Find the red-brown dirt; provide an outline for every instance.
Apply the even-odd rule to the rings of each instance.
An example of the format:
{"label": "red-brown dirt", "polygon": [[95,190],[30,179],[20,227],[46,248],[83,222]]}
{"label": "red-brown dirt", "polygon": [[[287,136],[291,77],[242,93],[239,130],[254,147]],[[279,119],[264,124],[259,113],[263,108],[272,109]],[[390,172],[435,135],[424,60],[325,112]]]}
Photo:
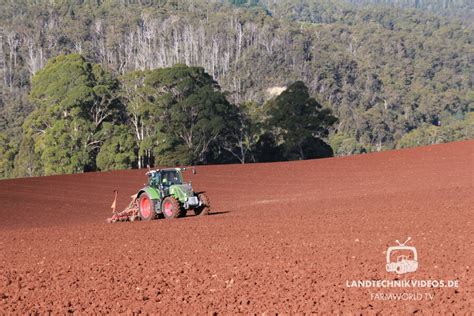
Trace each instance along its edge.
{"label": "red-brown dirt", "polygon": [[[118,208],[126,207],[129,198],[145,181],[144,170],[81,174],[0,181],[0,314],[45,312],[112,313],[221,313],[356,312],[393,314],[422,312],[429,313],[468,313],[474,311],[474,227],[474,140],[420,148],[339,158],[283,163],[207,166],[199,167],[197,176],[188,175],[196,190],[206,190],[211,198],[214,214],[200,218],[191,216],[182,219],[106,224],[115,188],[119,190]],[[403,242],[409,235],[413,239],[407,244],[417,247],[419,266],[418,271],[399,276],[385,271],[385,251],[398,239]],[[349,288],[345,282],[355,280],[459,280],[459,288]],[[374,293],[408,293],[435,296],[418,300],[373,300]]]}

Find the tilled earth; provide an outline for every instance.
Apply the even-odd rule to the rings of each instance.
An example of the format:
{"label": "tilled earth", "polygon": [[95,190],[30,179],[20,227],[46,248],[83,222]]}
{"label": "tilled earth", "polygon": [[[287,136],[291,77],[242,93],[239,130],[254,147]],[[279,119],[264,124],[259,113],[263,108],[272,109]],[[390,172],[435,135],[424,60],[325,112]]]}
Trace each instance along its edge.
{"label": "tilled earth", "polygon": [[[423,312],[428,313],[472,313],[474,309],[474,228],[474,140],[442,145],[341,158],[283,163],[209,166],[198,167],[198,175],[187,174],[196,190],[206,190],[211,199],[213,214],[200,218],[189,215],[184,219],[109,224],[104,220],[110,216],[113,189],[119,189],[118,209],[125,208],[132,194],[145,183],[144,170],[123,171],[0,181],[0,314],[53,313],[209,313],[227,314],[231,313],[352,312],[393,314]],[[419,267],[416,272],[399,275],[385,270],[387,247],[396,245],[395,240],[405,241],[409,237],[413,238],[407,245],[417,247]],[[350,286],[354,280],[458,280],[458,288],[423,287],[412,288],[356,288]],[[382,298],[391,294],[404,294],[400,300]]]}

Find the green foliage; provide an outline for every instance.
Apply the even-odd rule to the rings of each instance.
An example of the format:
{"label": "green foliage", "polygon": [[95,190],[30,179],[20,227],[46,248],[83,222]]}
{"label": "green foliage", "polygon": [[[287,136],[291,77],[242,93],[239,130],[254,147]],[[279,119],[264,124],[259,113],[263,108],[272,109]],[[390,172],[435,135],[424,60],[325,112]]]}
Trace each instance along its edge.
{"label": "green foliage", "polygon": [[50,60],[44,69],[38,72],[32,79],[32,87],[30,95],[31,100],[37,107],[42,109],[47,107],[49,111],[45,114],[56,116],[83,115],[91,105],[93,98],[93,92],[94,78],[92,72],[92,66],[81,56],[76,53],[71,55],[61,55]]}
{"label": "green foliage", "polygon": [[[103,151],[100,161],[104,168],[119,168],[124,160],[112,162],[106,158],[115,146],[107,142],[112,134],[102,133],[105,123],[127,126],[134,138],[134,146],[119,154],[138,157],[132,165],[221,162],[240,162],[294,159],[302,156],[297,148],[301,147],[305,157],[327,155],[315,149],[323,147],[302,131],[303,140],[293,146],[297,133],[287,133],[264,124],[270,115],[262,105],[268,100],[267,90],[301,80],[307,85],[309,94],[338,118],[338,124],[328,127],[335,155],[385,150],[397,147],[467,138],[462,120],[472,109],[474,94],[472,87],[472,40],[473,36],[472,1],[414,0],[275,0],[212,1],[194,0],[149,2],[131,1],[64,1],[56,2],[19,0],[2,3],[0,37],[0,131],[8,141],[3,150],[4,176],[12,176],[11,166],[14,160],[14,176],[37,175],[61,172],[54,164],[58,161],[66,161],[65,171],[96,170],[99,153],[106,142],[112,148]],[[199,107],[190,103],[199,102],[208,96],[213,100],[199,118],[215,113],[226,122],[223,129],[219,120],[203,119],[209,126],[186,120],[180,111],[193,111]],[[70,134],[72,127],[84,133],[79,140],[72,136],[63,139],[70,150],[77,150],[77,158],[65,153],[56,138],[60,130]],[[199,135],[194,134],[190,142],[183,133],[191,127],[200,129]],[[227,91],[222,100],[218,86]],[[178,63],[199,67],[174,66]],[[45,146],[58,149],[49,152]],[[253,104],[248,110],[243,104]]]}
{"label": "green foliage", "polygon": [[265,132],[259,137],[254,150],[254,155],[257,161],[262,162],[270,162],[281,161],[286,160],[285,154],[282,147],[278,144],[274,136],[271,132]]}
{"label": "green foliage", "polygon": [[87,166],[91,165],[91,157],[87,142],[87,135],[90,135],[92,124],[80,118],[75,118],[71,120],[67,119],[60,119],[55,121],[50,128],[46,129],[44,136],[36,140],[35,147],[35,151],[41,154],[41,159],[43,167],[43,171],[45,175],[60,174],[79,173],[85,171]]}
{"label": "green foliage", "polygon": [[101,146],[96,159],[96,164],[99,170],[105,171],[110,170],[128,169],[134,166],[137,157],[134,151],[135,147],[135,140],[131,131],[126,125],[112,125],[107,122],[101,132],[111,136],[101,145]]}
{"label": "green foliage", "polygon": [[153,71],[146,84],[165,92],[160,96],[160,100],[165,100],[163,110],[163,116],[161,132],[166,135],[164,141],[154,148],[158,164],[184,165],[198,163],[205,163],[209,158],[213,159],[216,157],[209,157],[213,147],[219,143],[233,128],[236,108],[228,102],[215,81],[200,67],[188,67],[181,64],[167,69]]}
{"label": "green foliage", "polygon": [[[350,135],[368,151],[393,148],[404,134],[426,123],[431,124],[465,114],[474,101],[471,80],[474,65],[470,59],[474,31],[471,19],[459,20],[452,10],[456,9],[472,15],[472,3],[466,0],[456,1],[431,0],[427,1],[366,0],[342,1],[314,0],[208,1],[162,1],[158,4],[149,3],[112,1],[86,2],[66,1],[56,3],[20,1],[10,2],[2,7],[0,19],[8,27],[1,30],[4,66],[0,61],[0,73],[4,74],[5,87],[1,91],[6,97],[4,114],[23,112],[30,113],[29,107],[23,108],[22,100],[30,87],[30,76],[43,66],[45,60],[63,53],[80,51],[95,63],[108,66],[122,75],[132,71],[168,67],[178,63],[203,67],[222,87],[231,103],[264,102],[267,89],[300,80],[306,83],[311,95],[318,96],[320,103],[330,108],[339,119],[336,132]],[[14,119],[23,123],[24,115],[7,115],[10,127]],[[143,158],[151,155],[141,148]],[[407,10],[403,8],[419,8],[423,10]],[[55,28],[43,28],[53,24]],[[80,95],[85,91],[74,91]]]}
{"label": "green foliage", "polygon": [[125,105],[128,116],[128,122],[133,133],[136,145],[138,156],[138,168],[153,164],[152,157],[153,144],[163,142],[163,138],[159,131],[162,125],[160,118],[162,116],[163,108],[161,101],[166,101],[159,98],[159,91],[145,84],[145,79],[151,72],[137,71],[126,74],[120,78],[121,84],[121,89],[120,94],[122,101]]}
{"label": "green foliage", "polygon": [[332,156],[332,151],[328,150],[327,145],[320,139],[328,137],[329,129],[337,120],[331,113],[331,110],[322,107],[315,99],[310,97],[307,86],[302,82],[298,81],[291,85],[277,97],[266,105],[269,116],[267,123],[276,138],[278,144],[281,144],[287,159],[292,160]]}
{"label": "green foliage", "polygon": [[30,99],[36,108],[29,116],[23,126],[23,137],[17,160],[17,174],[21,176],[28,175],[43,175],[81,172],[95,168],[95,155],[104,139],[100,131],[104,120],[112,118],[115,104],[113,95],[118,86],[116,82],[97,65],[90,64],[81,55],[73,54],[71,55],[54,57],[46,66],[33,77]]}
{"label": "green foliage", "polygon": [[139,149],[138,166],[144,166],[150,164],[168,165],[204,163],[209,159],[217,159],[215,153],[220,151],[213,148],[232,130],[236,111],[236,107],[229,103],[215,81],[206,73],[202,67],[190,67],[180,64],[171,67],[145,71],[133,72],[122,77],[122,99],[128,110],[130,126],[135,132],[136,143]]}
{"label": "green foliage", "polygon": [[349,155],[365,153],[367,151],[361,144],[357,142],[355,138],[347,134],[341,133],[337,133],[339,134],[334,134],[330,136],[329,141],[330,145],[334,152],[334,156],[345,156]]}
{"label": "green foliage", "polygon": [[435,144],[444,143],[457,140],[474,139],[474,112],[472,112],[467,115],[465,119],[460,121],[455,121],[443,126],[425,125],[414,130],[408,133],[401,138],[397,145],[397,148],[407,148]]}
{"label": "green foliage", "polygon": [[0,133],[0,179],[7,178],[11,176],[13,172],[14,166],[14,158],[16,154],[16,146],[9,141],[7,137],[4,133]]}
{"label": "green foliage", "polygon": [[[14,170],[13,175],[16,177],[28,177],[35,176],[43,174],[42,171],[42,167],[40,155],[35,152],[35,143],[32,134],[24,134],[21,143],[19,147],[19,153],[15,156],[14,161]],[[24,123],[28,125],[28,120]]]}
{"label": "green foliage", "polygon": [[231,126],[233,130],[229,133],[227,138],[223,141],[222,146],[231,156],[228,160],[232,161],[232,158],[237,159],[241,163],[252,161],[256,162],[257,146],[261,137],[265,133],[264,124],[265,115],[263,107],[254,102],[244,102],[235,110],[236,112],[233,116],[234,125]]}

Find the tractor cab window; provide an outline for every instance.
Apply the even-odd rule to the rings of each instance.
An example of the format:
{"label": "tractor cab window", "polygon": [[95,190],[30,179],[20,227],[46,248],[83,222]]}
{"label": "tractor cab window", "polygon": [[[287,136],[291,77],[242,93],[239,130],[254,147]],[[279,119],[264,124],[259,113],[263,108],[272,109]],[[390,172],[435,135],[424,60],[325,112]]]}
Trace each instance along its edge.
{"label": "tractor cab window", "polygon": [[149,185],[153,187],[155,187],[159,185],[161,177],[160,173],[156,172],[154,172],[149,175]]}
{"label": "tractor cab window", "polygon": [[161,177],[161,184],[165,186],[170,186],[176,184],[182,184],[182,179],[181,175],[178,171],[174,170],[169,170],[171,171],[163,171]]}

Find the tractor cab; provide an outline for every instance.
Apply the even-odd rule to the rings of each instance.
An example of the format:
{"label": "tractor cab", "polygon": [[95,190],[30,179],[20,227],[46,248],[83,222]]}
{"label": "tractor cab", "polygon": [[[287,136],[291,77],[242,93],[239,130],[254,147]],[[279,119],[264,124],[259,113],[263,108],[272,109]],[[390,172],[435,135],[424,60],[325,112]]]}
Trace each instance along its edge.
{"label": "tractor cab", "polygon": [[180,171],[175,169],[171,169],[169,170],[162,170],[161,173],[161,184],[164,186],[178,185],[183,184],[183,180],[182,175]]}
{"label": "tractor cab", "polygon": [[149,178],[148,181],[148,185],[152,187],[158,188],[162,187],[163,188],[168,188],[173,185],[179,185],[183,184],[183,178],[181,173],[179,169],[162,169],[164,170],[159,170],[148,173]]}

